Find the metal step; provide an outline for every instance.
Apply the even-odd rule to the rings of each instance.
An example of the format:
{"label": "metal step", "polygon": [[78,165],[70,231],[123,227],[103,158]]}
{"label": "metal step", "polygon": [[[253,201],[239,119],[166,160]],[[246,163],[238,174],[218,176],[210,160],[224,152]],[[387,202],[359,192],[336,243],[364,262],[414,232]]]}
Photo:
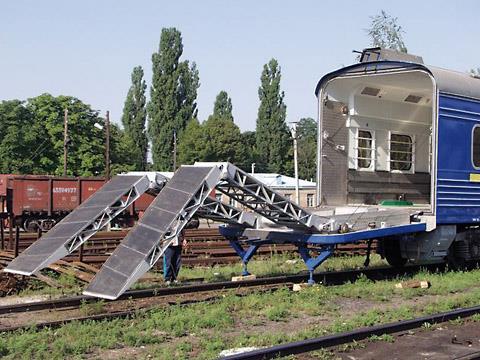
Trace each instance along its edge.
{"label": "metal step", "polygon": [[84,292],[84,294],[109,299],[116,299],[153,266],[163,254],[165,250],[179,235],[182,230],[195,213],[202,205],[221,177],[222,172],[220,167],[214,166],[207,167],[191,166],[181,166],[148,208],[143,216],[108,259]]}
{"label": "metal step", "polygon": [[93,235],[105,226],[115,217],[127,208],[141,195],[148,190],[151,184],[147,176],[117,175],[104,185],[56,225],[42,237],[25,250],[6,267],[3,271],[24,275],[32,275],[56,261],[70,254],[76,250]]}

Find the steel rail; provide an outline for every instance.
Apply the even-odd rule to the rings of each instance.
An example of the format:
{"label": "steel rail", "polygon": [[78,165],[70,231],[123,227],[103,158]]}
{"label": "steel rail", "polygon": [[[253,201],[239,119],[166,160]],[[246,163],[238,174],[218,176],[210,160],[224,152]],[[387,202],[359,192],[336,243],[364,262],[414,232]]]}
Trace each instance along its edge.
{"label": "steel rail", "polygon": [[[229,281],[194,284],[181,286],[161,287],[128,291],[116,300],[107,300],[106,303],[130,299],[136,299],[198,293],[199,292],[217,291],[229,289],[252,287],[266,285],[279,285],[291,283],[302,282],[307,279],[307,273],[300,274],[258,278],[251,280],[246,280],[234,282]],[[440,264],[425,266],[408,266],[401,269],[389,267],[382,267],[340,271],[331,271],[321,272],[314,274],[314,279],[324,285],[339,285],[351,281],[355,281],[359,276],[363,275],[372,280],[379,280],[391,277],[411,274],[416,272],[422,268],[431,269],[443,268]],[[10,305],[0,306],[0,314],[6,314],[46,310],[53,310],[71,307],[77,307],[83,304],[101,301],[97,298],[83,295],[72,296],[72,297]]]}
{"label": "steel rail", "polygon": [[463,308],[441,313],[390,323],[357,329],[352,331],[294,342],[274,346],[243,353],[222,357],[221,360],[256,360],[260,359],[264,360],[304,353],[325,348],[363,340],[375,335],[380,336],[384,334],[390,334],[415,329],[421,327],[425,324],[436,324],[460,318],[465,318],[480,313],[480,305],[475,307]]}

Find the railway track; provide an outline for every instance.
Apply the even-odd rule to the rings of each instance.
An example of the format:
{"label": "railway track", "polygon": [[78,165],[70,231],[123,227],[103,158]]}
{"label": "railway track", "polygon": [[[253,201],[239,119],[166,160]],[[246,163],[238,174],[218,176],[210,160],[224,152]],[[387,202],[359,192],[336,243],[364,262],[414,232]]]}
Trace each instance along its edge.
{"label": "railway track", "polygon": [[[239,262],[239,258],[229,244],[229,242],[219,233],[217,228],[200,228],[186,231],[186,236],[189,246],[183,251],[182,261],[185,266],[210,266],[218,264],[226,264]],[[119,231],[109,231],[99,232],[88,241],[83,247],[82,252],[78,251],[72,255],[65,258],[66,261],[79,261],[96,266],[102,265],[126,235],[129,230],[121,230]],[[295,252],[297,248],[288,244],[270,245],[260,247],[257,251],[257,256],[269,256],[272,254],[278,254]],[[367,243],[359,243],[357,244],[350,244],[338,245],[336,251],[336,255],[365,255],[367,251]],[[18,250],[20,253],[38,239],[38,234],[32,233],[20,233],[18,241]],[[5,240],[5,249],[9,250],[13,250],[16,245],[8,242],[9,236],[8,232],[4,234]],[[375,251],[375,243],[371,249]]]}
{"label": "railway track", "polygon": [[[269,290],[284,286],[293,286],[293,284],[305,281],[307,277],[307,273],[301,274],[261,278],[235,282],[230,281],[211,283],[198,283],[181,286],[156,288],[128,291],[117,300],[104,302],[107,304],[118,303],[125,300],[129,301],[130,309],[99,314],[38,323],[33,326],[39,329],[47,327],[57,327],[74,321],[105,320],[133,316],[140,309],[134,304],[137,299],[154,298],[158,299],[170,297],[173,303],[178,303],[173,299],[181,295],[189,295],[193,297],[184,299],[184,303],[198,302],[197,294],[209,295],[205,299],[214,299],[219,297],[220,292],[230,289],[252,289]],[[315,280],[325,285],[338,285],[348,282],[353,282],[361,275],[373,280],[379,280],[416,273],[421,266],[410,266],[402,269],[383,267],[344,271],[330,272],[322,272],[315,274]],[[66,298],[10,305],[0,306],[0,315],[47,310],[54,311],[77,308],[86,304],[97,303],[102,300],[87,296],[74,296]],[[32,324],[0,327],[0,332],[9,332],[32,327]],[[440,265],[430,265],[427,269],[438,270]]]}
{"label": "railway track", "polygon": [[[264,360],[277,358],[292,355],[297,355],[321,349],[364,340],[374,335],[379,336],[386,334],[391,334],[420,328],[426,324],[435,324],[442,323],[457,319],[470,317],[476,314],[480,314],[480,305],[475,307],[461,308],[446,312],[390,323],[357,329],[352,331],[335,334],[294,342],[279,345],[234,355],[223,357],[222,360],[256,360],[260,359]],[[466,357],[469,359],[477,359],[480,357],[478,353],[474,353],[472,357]]]}

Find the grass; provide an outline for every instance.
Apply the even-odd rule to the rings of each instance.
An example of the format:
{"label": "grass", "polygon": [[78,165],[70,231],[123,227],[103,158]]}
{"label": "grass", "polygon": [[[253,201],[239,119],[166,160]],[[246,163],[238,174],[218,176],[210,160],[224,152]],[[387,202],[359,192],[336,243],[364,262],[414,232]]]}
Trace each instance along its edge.
{"label": "grass", "polygon": [[[301,259],[296,254],[273,254],[269,259],[263,259],[253,260],[249,262],[248,267],[249,272],[258,276],[278,276],[306,271],[306,267]],[[240,261],[236,264],[224,265],[218,265],[211,267],[182,268],[179,279],[184,281],[191,278],[203,278],[207,281],[223,281],[230,280],[232,276],[238,276],[242,271],[242,265]],[[334,271],[354,269],[363,267],[364,257],[360,256],[342,256],[340,257],[332,257],[318,267],[318,271]],[[371,268],[388,264],[376,254],[372,254],[370,264]]]}
{"label": "grass", "polygon": [[82,301],[79,308],[80,312],[82,316],[89,316],[103,313],[104,311],[105,302],[102,298],[102,300],[90,303],[85,301]]}
{"label": "grass", "polygon": [[[467,272],[431,273],[421,272],[415,275],[414,279],[431,281],[432,286],[428,289],[396,289],[394,284],[405,279],[401,278],[375,282],[362,277],[355,283],[332,287],[314,286],[297,293],[285,288],[272,292],[259,292],[239,297],[232,290],[219,300],[209,303],[192,304],[187,306],[174,305],[155,309],[147,312],[138,312],[134,318],[104,322],[92,322],[69,324],[55,330],[29,331],[3,334],[0,338],[0,355],[8,359],[27,358],[79,358],[87,354],[101,358],[108,350],[134,347],[140,356],[164,359],[214,359],[222,349],[250,346],[266,346],[351,330],[361,327],[375,325],[453,309],[459,307],[477,305],[480,301],[480,290],[478,283],[480,269]],[[370,341],[393,341],[389,335],[371,337]],[[258,264],[257,271],[266,270],[276,265]],[[328,358],[331,352],[316,352],[318,358]],[[85,304],[85,311],[99,311]],[[272,264],[285,264],[276,257]],[[344,347],[345,352],[351,348],[355,344]],[[344,266],[345,262],[338,261],[337,266]],[[350,260],[349,266],[360,261]],[[474,320],[479,322],[480,316],[474,316]]]}
{"label": "grass", "polygon": [[[249,271],[258,276],[275,276],[298,273],[307,270],[302,260],[294,254],[272,254],[271,258],[252,260],[249,264]],[[47,269],[41,272],[44,274],[51,277],[58,282],[62,286],[58,288],[51,287],[35,279],[31,278],[29,288],[20,292],[18,296],[46,295],[57,297],[61,295],[70,295],[82,293],[83,285],[71,275],[57,273]],[[240,260],[237,264],[218,265],[211,267],[206,267],[182,268],[179,277],[180,282],[184,282],[193,279],[203,278],[205,282],[224,281],[230,281],[232,276],[238,276],[242,271],[242,266]],[[317,271],[332,271],[352,269],[363,267],[364,257],[359,256],[345,257],[333,257],[319,267]],[[145,281],[143,282],[137,282],[131,289],[140,289],[149,288],[153,286],[159,286],[159,281],[151,282]],[[371,266],[381,266],[387,263],[376,254],[372,254],[371,259]],[[162,274],[152,270],[155,280],[162,280]]]}

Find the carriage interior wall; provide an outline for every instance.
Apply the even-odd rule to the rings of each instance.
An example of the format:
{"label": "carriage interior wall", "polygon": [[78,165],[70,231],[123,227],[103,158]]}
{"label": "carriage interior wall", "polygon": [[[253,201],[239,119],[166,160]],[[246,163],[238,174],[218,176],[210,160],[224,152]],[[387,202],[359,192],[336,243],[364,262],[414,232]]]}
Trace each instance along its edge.
{"label": "carriage interior wall", "polygon": [[417,70],[393,73],[332,78],[325,88],[323,101],[319,104],[322,117],[320,136],[322,144],[321,163],[321,204],[337,206],[346,205],[378,205],[387,200],[410,200],[415,206],[419,206],[432,213],[432,184],[434,120],[435,93],[433,80],[428,73]]}

